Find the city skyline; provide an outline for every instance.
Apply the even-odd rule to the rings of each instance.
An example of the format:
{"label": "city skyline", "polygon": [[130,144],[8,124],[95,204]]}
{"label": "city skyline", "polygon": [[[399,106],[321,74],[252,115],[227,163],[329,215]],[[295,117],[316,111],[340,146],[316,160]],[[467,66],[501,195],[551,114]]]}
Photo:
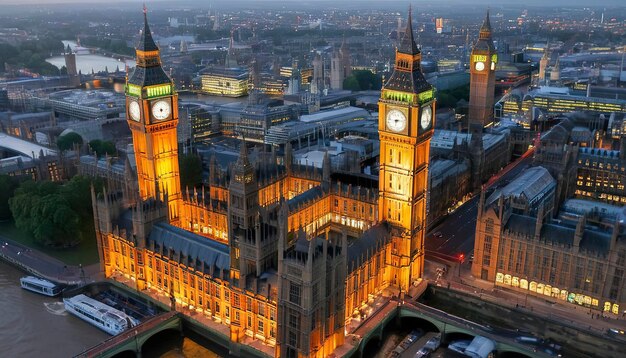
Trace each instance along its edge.
{"label": "city skyline", "polygon": [[[380,4],[380,1],[372,0],[358,0],[360,1],[344,0],[333,1],[325,0],[310,0],[303,2],[299,0],[286,0],[282,2],[274,0],[235,0],[230,2],[230,5],[226,6],[217,2],[210,2],[187,0],[153,0],[149,1],[137,0],[113,0],[109,1],[97,0],[27,0],[23,1],[11,0],[0,0],[0,5],[39,4],[43,5],[72,4],[77,4],[77,5],[90,3],[97,4],[142,4],[145,2],[148,6],[152,4],[160,7],[164,4],[179,4],[194,6],[213,6],[217,8],[227,8],[233,5],[239,6],[247,4],[260,5],[264,4],[275,5],[287,3],[292,4],[312,4],[316,3],[325,4],[345,5],[372,4]],[[532,0],[526,1],[523,5],[514,0],[480,0],[473,3],[472,6],[491,6],[495,9],[502,6],[507,6],[516,5],[519,7],[540,7],[551,8],[559,6],[570,7],[577,7],[596,8],[606,6],[619,6],[624,4],[619,0],[603,0],[597,1],[591,4],[584,0],[558,0],[552,1],[548,6],[545,2],[538,0]],[[462,5],[466,5],[467,1],[457,0],[441,0],[434,3],[428,0],[418,0],[408,1],[393,0],[382,2],[399,6],[413,4],[417,10],[422,5],[431,6]]]}
{"label": "city skyline", "polygon": [[[155,355],[203,346],[209,351],[182,354],[199,356],[210,354],[265,358],[390,356],[403,358],[460,351],[482,357],[621,357],[626,328],[626,82],[624,43],[626,8],[537,7],[513,4],[458,6],[453,2],[311,2],[237,1],[226,5],[179,1],[142,2],[84,3],[4,8],[0,38],[0,257],[35,276],[0,283],[13,302],[17,294],[11,285],[59,299],[44,298],[50,322],[70,312],[54,335],[42,324],[32,329],[14,329],[32,317],[28,314],[0,328],[0,335],[20,344],[8,344],[9,355],[44,355],[53,343],[28,336],[52,337],[61,355]],[[73,326],[103,330],[116,338],[76,337],[82,345],[63,345]],[[29,295],[12,307],[0,309],[0,316],[33,305]]]}

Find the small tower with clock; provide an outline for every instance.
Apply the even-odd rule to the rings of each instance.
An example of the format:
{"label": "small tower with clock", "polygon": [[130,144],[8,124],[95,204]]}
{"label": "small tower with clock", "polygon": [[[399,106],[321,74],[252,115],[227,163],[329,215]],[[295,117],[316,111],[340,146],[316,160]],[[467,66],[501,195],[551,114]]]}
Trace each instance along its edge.
{"label": "small tower with clock", "polygon": [[170,223],[177,221],[181,196],[179,177],[178,148],[177,135],[178,113],[177,95],[172,82],[161,66],[160,53],[158,48],[152,37],[148,23],[146,10],[144,7],[144,27],[141,39],[136,49],[137,64],[134,71],[127,80],[126,93],[127,120],[132,133],[140,198],[144,200],[155,198],[159,193],[167,196]]}
{"label": "small tower with clock", "polygon": [[379,219],[388,222],[392,228],[393,246],[391,257],[391,284],[406,292],[412,283],[420,279],[423,275],[424,253],[424,234],[426,219],[426,202],[430,141],[433,133],[435,113],[435,102],[434,89],[425,79],[421,70],[421,53],[414,41],[412,26],[411,10],[409,9],[407,27],[403,38],[396,50],[394,72],[382,89],[379,107],[380,167],[379,178]]}
{"label": "small tower with clock", "polygon": [[480,29],[479,38],[473,47],[470,59],[470,90],[469,113],[469,129],[471,133],[482,132],[483,127],[489,125],[493,120],[495,80],[495,74],[498,58],[492,39],[492,33],[489,16],[489,11],[487,11],[486,17]]}

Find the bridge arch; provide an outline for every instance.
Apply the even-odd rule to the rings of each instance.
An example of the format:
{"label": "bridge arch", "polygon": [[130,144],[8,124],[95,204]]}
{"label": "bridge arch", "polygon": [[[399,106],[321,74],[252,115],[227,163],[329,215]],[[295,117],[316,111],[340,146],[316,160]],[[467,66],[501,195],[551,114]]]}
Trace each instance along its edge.
{"label": "bridge arch", "polygon": [[111,358],[135,358],[137,357],[137,353],[133,350],[127,350],[120,352],[112,356]]}
{"label": "bridge arch", "polygon": [[161,329],[156,330],[147,335],[138,339],[138,346],[139,352],[144,352],[146,347],[148,347],[157,342],[167,339],[180,339],[182,336],[182,331],[177,327],[164,327]]}
{"label": "bridge arch", "polygon": [[449,343],[461,340],[467,340],[472,341],[475,337],[475,335],[470,334],[466,332],[456,331],[447,331],[445,335],[445,343]]}
{"label": "bridge arch", "polygon": [[[368,334],[364,336],[362,342],[361,340],[360,349],[361,357],[366,357],[368,356],[366,352],[370,352],[373,350],[378,350],[384,341],[384,335],[389,332],[389,330],[393,325],[394,320],[387,318],[380,323],[376,328],[368,332]],[[393,316],[387,316],[392,318]]]}

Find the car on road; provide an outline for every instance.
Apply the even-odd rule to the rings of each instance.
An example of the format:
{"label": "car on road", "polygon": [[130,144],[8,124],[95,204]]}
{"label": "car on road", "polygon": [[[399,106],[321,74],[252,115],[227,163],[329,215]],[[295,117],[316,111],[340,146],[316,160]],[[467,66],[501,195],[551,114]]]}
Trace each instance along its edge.
{"label": "car on road", "polygon": [[608,329],[608,332],[612,334],[623,335],[626,333],[624,330],[617,328],[612,328]]}
{"label": "car on road", "polygon": [[515,340],[516,342],[524,344],[542,344],[543,342],[544,341],[540,338],[532,336],[519,336],[515,338]]}
{"label": "car on road", "polygon": [[423,347],[415,354],[414,358],[425,358],[430,357],[432,352],[434,351],[429,348],[425,347]]}
{"label": "car on road", "polygon": [[433,236],[439,238],[441,238],[443,236],[441,232],[439,231],[438,231],[434,233]]}
{"label": "car on road", "polygon": [[438,335],[431,337],[426,343],[423,348],[427,348],[432,350],[433,351],[437,350],[439,348],[441,341],[441,336],[439,335]]}

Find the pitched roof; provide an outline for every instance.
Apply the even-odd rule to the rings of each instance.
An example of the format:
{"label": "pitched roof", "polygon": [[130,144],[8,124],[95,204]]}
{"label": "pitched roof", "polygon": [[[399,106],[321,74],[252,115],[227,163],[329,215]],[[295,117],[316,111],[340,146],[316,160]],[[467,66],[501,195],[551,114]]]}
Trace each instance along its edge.
{"label": "pitched roof", "polygon": [[413,32],[412,27],[412,20],[411,7],[409,7],[409,11],[408,15],[407,26],[403,37],[398,47],[398,51],[402,53],[409,54],[416,54],[420,52],[414,40]]}
{"label": "pitched roof", "polygon": [[146,51],[155,51],[159,50],[152,36],[149,26],[147,18],[147,10],[144,6],[144,27],[141,38],[137,46],[137,50]]}
{"label": "pitched roof", "polygon": [[171,249],[188,257],[194,259],[204,262],[205,270],[209,270],[213,268],[217,270],[228,271],[230,268],[230,250],[229,246],[206,238],[166,223],[159,223],[153,226],[149,236],[149,240],[165,249]]}

